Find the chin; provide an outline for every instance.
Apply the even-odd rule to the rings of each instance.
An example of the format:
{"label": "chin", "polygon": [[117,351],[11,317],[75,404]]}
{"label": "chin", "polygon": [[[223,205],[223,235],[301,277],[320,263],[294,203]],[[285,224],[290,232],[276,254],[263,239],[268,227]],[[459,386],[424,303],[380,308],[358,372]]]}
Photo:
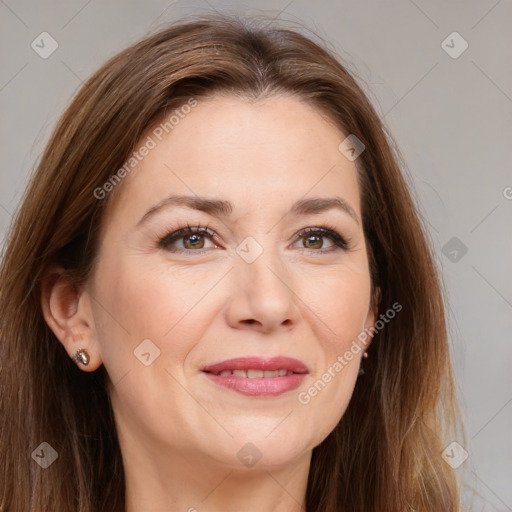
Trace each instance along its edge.
{"label": "chin", "polygon": [[270,470],[285,467],[295,462],[313,449],[314,443],[299,434],[295,435],[287,430],[278,434],[274,432],[269,435],[267,430],[261,431],[256,430],[252,433],[246,429],[241,436],[236,435],[221,447],[221,451],[215,454],[214,459],[235,469],[245,468],[250,469],[261,469]]}

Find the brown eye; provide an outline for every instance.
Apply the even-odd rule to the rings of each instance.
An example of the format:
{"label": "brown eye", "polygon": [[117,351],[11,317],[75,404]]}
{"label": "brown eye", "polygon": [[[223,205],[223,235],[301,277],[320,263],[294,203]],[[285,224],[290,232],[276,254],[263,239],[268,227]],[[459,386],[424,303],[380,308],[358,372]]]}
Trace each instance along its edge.
{"label": "brown eye", "polygon": [[204,252],[209,247],[205,247],[205,242],[208,238],[212,242],[216,237],[215,233],[207,228],[200,227],[194,228],[188,226],[186,227],[170,233],[161,238],[158,243],[158,246],[170,252]]}
{"label": "brown eye", "polygon": [[301,239],[304,241],[304,245],[308,247],[305,248],[312,249],[321,249],[323,245],[322,235],[314,235],[308,234],[310,235],[306,235]]}
{"label": "brown eye", "polygon": [[190,236],[181,237],[184,241],[184,243],[183,244],[185,248],[190,248],[194,249],[198,248],[200,249],[204,247],[204,239],[203,235],[194,234]]}
{"label": "brown eye", "polygon": [[[348,250],[348,244],[344,238],[339,235],[336,231],[328,228],[318,227],[320,228],[309,228],[300,232],[297,236],[302,245],[302,248],[316,252],[330,252],[339,249]],[[331,243],[328,247],[324,247],[324,238],[330,239]]]}

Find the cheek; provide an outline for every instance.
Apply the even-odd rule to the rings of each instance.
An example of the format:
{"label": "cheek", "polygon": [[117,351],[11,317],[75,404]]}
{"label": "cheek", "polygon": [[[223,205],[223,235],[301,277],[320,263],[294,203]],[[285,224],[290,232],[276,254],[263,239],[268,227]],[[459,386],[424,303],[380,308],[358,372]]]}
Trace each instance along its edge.
{"label": "cheek", "polygon": [[319,353],[318,364],[303,393],[299,397],[299,403],[310,412],[314,411],[317,418],[317,427],[329,431],[335,427],[349,403],[356,383],[363,349],[358,337],[363,330],[370,304],[371,283],[369,274],[363,262],[360,266],[347,266],[321,280],[307,304],[323,322],[311,321],[318,344]]}
{"label": "cheek", "polygon": [[316,286],[314,294],[310,294],[309,304],[324,322],[317,325],[328,335],[318,337],[325,340],[328,344],[327,348],[339,350],[356,337],[364,328],[370,304],[371,283],[368,271],[350,268],[337,271],[323,281],[320,285]]}
{"label": "cheek", "polygon": [[317,366],[304,388],[298,396],[298,400],[303,426],[311,423],[310,430],[315,433],[315,443],[321,442],[336,426],[347,408],[356,385],[362,352],[358,338],[363,329],[368,312],[370,296],[370,280],[366,273],[347,272],[320,288],[321,293],[317,293],[313,299],[315,304],[310,307],[323,322],[312,321],[318,352]]}
{"label": "cheek", "polygon": [[113,259],[98,270],[95,289],[99,299],[93,302],[95,323],[103,357],[107,369],[120,367],[137,368],[140,363],[134,358],[134,352],[143,340],[150,339],[160,352],[159,359],[155,360],[158,366],[172,360],[174,367],[178,361],[182,361],[200,336],[201,323],[188,321],[207,293],[215,284],[219,277],[187,272],[185,276],[181,270],[168,267],[163,272],[161,267],[142,266],[144,256],[134,256],[133,258]]}

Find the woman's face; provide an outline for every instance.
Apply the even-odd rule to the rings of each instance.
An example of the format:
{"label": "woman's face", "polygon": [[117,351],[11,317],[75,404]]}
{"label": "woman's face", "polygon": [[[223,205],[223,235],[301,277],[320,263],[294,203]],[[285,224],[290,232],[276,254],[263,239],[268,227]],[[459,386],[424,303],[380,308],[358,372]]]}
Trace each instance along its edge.
{"label": "woman's face", "polygon": [[[111,380],[110,392],[122,446],[159,455],[177,453],[238,467],[252,460],[261,466],[275,467],[305,456],[333,430],[348,405],[356,381],[361,353],[348,360],[343,357],[360,332],[374,322],[369,300],[371,288],[355,164],[337,149],[346,136],[309,106],[290,96],[281,95],[254,102],[219,96],[200,101],[167,130],[148,131],[137,147],[147,146],[147,153],[120,185],[103,221],[98,263],[85,291],[89,296],[97,349]],[[303,203],[313,199],[340,200],[345,207],[322,208],[320,203]],[[169,236],[161,244],[160,239],[189,225],[195,232]],[[335,232],[334,237],[314,229],[325,227]],[[344,238],[349,248],[336,245]]]}

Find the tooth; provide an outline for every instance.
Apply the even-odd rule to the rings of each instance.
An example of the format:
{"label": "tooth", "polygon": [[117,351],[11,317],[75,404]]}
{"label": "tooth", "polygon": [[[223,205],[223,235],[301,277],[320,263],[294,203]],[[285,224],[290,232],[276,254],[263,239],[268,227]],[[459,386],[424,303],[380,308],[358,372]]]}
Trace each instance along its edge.
{"label": "tooth", "polygon": [[264,372],[261,370],[252,369],[248,369],[247,372],[247,377],[252,378],[260,378],[264,376]]}
{"label": "tooth", "polygon": [[294,372],[292,371],[287,371],[287,374],[285,375],[293,375]]}
{"label": "tooth", "polygon": [[217,375],[224,376],[230,376],[232,374],[231,370],[224,370],[226,371],[222,371]]}
{"label": "tooth", "polygon": [[288,371],[286,369],[282,369],[280,370],[279,371],[279,377],[282,377],[287,375]]}
{"label": "tooth", "polygon": [[233,372],[232,372],[234,376],[243,377],[247,377],[247,372],[244,370],[233,370]]}
{"label": "tooth", "polygon": [[263,372],[265,378],[271,378],[278,377],[279,375],[279,371],[277,370],[272,371],[268,370]]}

